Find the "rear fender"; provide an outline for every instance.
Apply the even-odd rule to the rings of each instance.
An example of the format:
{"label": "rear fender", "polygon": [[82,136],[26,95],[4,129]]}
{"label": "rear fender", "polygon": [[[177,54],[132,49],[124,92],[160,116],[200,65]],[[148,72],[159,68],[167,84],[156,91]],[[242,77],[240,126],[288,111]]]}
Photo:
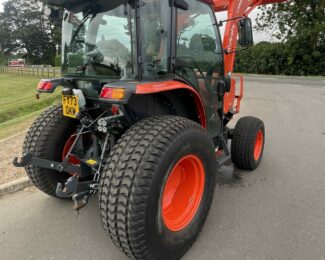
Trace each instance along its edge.
{"label": "rear fender", "polygon": [[198,117],[198,120],[203,128],[207,128],[206,115],[204,105],[202,100],[200,96],[194,88],[187,85],[181,82],[177,81],[167,81],[163,82],[154,82],[141,84],[137,84],[135,94],[140,95],[159,93],[168,91],[177,90],[186,90],[190,92],[194,99],[196,112]]}

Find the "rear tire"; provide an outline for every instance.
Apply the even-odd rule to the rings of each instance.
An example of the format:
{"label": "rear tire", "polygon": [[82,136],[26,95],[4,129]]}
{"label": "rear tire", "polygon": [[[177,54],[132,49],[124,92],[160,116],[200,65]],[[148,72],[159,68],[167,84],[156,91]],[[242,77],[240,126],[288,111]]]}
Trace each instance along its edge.
{"label": "rear tire", "polygon": [[[70,120],[63,116],[61,103],[50,108],[41,114],[35,121],[27,132],[23,146],[23,154],[32,153],[33,157],[56,161],[62,161],[62,152],[65,144],[68,139],[75,131],[74,120]],[[57,171],[36,167],[31,165],[25,167],[27,174],[35,186],[45,193],[49,195],[57,198],[56,193],[56,189],[58,182],[64,183],[71,176],[67,173],[61,173]]]}
{"label": "rear tire", "polygon": [[231,155],[233,163],[240,169],[249,170],[253,170],[257,168],[261,161],[263,155],[265,140],[265,130],[264,123],[260,119],[253,117],[242,117],[237,123],[234,130],[231,147]]}
{"label": "rear tire", "polygon": [[[102,222],[106,231],[110,236],[114,243],[118,247],[128,256],[135,259],[179,259],[191,247],[203,225],[208,213],[212,201],[215,184],[215,156],[213,144],[208,134],[201,126],[194,122],[184,118],[173,116],[158,116],[145,119],[132,126],[119,140],[108,158],[101,177],[99,195],[99,205]],[[174,182],[170,176],[183,177]],[[196,170],[197,175],[186,174],[192,172],[192,168]],[[175,214],[168,214],[169,210]],[[190,191],[184,193],[184,189]]]}

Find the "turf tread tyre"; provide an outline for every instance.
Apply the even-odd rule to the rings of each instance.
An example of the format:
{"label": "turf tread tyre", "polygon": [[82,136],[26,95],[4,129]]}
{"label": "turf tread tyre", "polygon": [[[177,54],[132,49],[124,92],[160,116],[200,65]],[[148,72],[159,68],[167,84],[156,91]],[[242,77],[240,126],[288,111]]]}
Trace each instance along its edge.
{"label": "turf tread tyre", "polygon": [[[111,238],[115,245],[123,251],[128,256],[135,259],[155,259],[164,258],[158,256],[149,248],[145,230],[147,200],[154,181],[154,174],[159,166],[159,162],[166,151],[177,139],[188,131],[193,131],[202,135],[208,140],[210,138],[207,132],[201,126],[194,122],[187,119],[175,116],[157,116],[140,121],[132,127],[121,137],[108,158],[103,170],[103,175],[100,182],[99,199],[99,210],[104,228]],[[209,186],[209,199],[205,202],[208,206],[207,212],[201,220],[200,230],[208,213],[212,199],[214,190],[214,171],[210,179],[213,184]],[[186,246],[177,258],[186,252],[194,241],[199,232],[199,230]],[[214,148],[211,140],[207,149],[214,155]]]}
{"label": "turf tread tyre", "polygon": [[[264,145],[265,139],[265,127],[263,121],[255,117],[244,117],[239,119],[236,125],[234,130],[233,135],[231,146],[231,155],[233,163],[240,169],[249,170],[253,170],[257,168],[261,161],[263,154]],[[262,130],[263,136],[263,148],[260,156],[258,160],[254,160],[254,150],[256,138],[257,134],[259,130]]]}
{"label": "turf tread tyre", "polygon": [[[60,141],[51,147],[49,149],[49,143],[54,137],[58,140],[62,139],[63,140],[71,128],[72,121],[63,117],[62,109],[62,105],[58,104],[51,107],[45,111],[37,118],[29,129],[26,135],[23,146],[23,154],[32,153],[34,157],[55,160],[60,160],[59,156],[62,145]],[[55,171],[44,169],[30,165],[29,165],[25,167],[25,169],[28,176],[34,185],[42,191],[50,196],[57,197],[55,193],[57,181],[64,182],[68,176],[66,173],[59,173]]]}

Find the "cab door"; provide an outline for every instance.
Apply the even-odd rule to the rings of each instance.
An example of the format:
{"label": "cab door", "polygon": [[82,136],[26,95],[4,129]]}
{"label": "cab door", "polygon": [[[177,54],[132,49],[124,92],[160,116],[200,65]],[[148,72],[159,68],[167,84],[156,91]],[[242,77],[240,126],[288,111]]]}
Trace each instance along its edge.
{"label": "cab door", "polygon": [[223,114],[222,107],[222,98],[216,94],[216,86],[223,75],[223,63],[222,44],[219,31],[216,25],[216,19],[213,11],[210,5],[197,0],[186,0],[189,6],[188,10],[183,10],[176,8],[176,33],[175,74],[183,79],[197,90],[201,96],[205,107],[207,119],[208,132],[213,136],[219,135],[222,130],[222,118]]}

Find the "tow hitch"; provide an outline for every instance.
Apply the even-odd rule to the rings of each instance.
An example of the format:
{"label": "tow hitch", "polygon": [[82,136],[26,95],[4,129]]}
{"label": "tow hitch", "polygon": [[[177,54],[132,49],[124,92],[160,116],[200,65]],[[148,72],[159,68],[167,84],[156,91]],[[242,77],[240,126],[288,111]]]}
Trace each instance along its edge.
{"label": "tow hitch", "polygon": [[60,183],[58,183],[56,190],[56,195],[61,198],[72,198],[74,205],[73,209],[77,211],[78,211],[87,205],[90,196],[98,192],[98,185],[97,181],[79,182],[79,180],[78,176],[71,176],[67,181],[64,186]]}
{"label": "tow hitch", "polygon": [[64,185],[62,183],[58,183],[56,189],[56,195],[61,198],[66,199],[71,198],[74,202],[74,210],[78,211],[87,205],[90,196],[94,194],[98,191],[98,174],[95,174],[94,181],[79,182],[79,176],[88,176],[90,173],[90,167],[84,163],[81,163],[82,166],[65,163],[56,162],[38,158],[34,158],[30,152],[19,159],[16,156],[13,161],[14,166],[19,167],[24,167],[29,165],[56,170],[60,172],[67,172],[74,175],[68,179]]}
{"label": "tow hitch", "polygon": [[[79,182],[79,176],[87,173],[84,172],[89,170],[84,167],[78,165],[66,164],[42,159],[33,157],[32,154],[26,154],[18,160],[16,156],[13,161],[14,166],[19,167],[24,167],[29,165],[56,170],[62,172],[74,173],[74,175],[68,179],[64,185],[62,183],[58,183],[56,189],[56,195],[61,198],[65,199],[72,198],[74,204],[73,209],[78,211],[87,205],[90,196],[98,192],[98,179],[93,178],[95,179],[93,181]],[[95,174],[95,177],[97,178],[98,174]]]}

